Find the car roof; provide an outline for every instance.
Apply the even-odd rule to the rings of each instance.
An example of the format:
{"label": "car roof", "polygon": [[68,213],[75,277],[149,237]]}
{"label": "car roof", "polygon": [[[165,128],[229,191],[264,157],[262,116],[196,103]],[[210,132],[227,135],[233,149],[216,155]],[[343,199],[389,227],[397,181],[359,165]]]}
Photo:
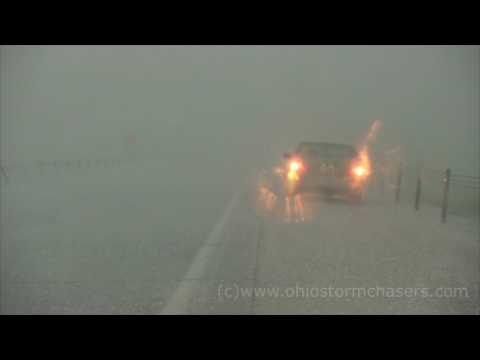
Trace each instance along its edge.
{"label": "car roof", "polygon": [[358,150],[354,146],[340,143],[324,142],[301,142],[295,151],[297,153],[309,153],[308,157],[309,156],[319,156],[320,154],[324,154],[324,156],[345,156],[349,157],[358,155]]}
{"label": "car roof", "polygon": [[326,146],[324,147],[333,146],[346,147],[350,148],[355,149],[352,145],[340,143],[324,142],[301,142],[298,146],[298,148],[305,146]]}

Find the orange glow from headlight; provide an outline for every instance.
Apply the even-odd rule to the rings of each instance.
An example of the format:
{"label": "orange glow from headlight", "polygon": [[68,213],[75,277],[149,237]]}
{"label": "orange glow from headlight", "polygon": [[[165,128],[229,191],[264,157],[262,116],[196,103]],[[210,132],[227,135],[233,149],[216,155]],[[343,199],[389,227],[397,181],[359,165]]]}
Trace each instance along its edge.
{"label": "orange glow from headlight", "polygon": [[352,174],[358,179],[364,180],[371,175],[372,171],[371,162],[369,154],[369,147],[375,139],[381,127],[381,123],[380,120],[374,120],[369,129],[368,133],[361,143],[359,152],[358,157],[353,165],[352,170]]}
{"label": "orange glow from headlight", "polygon": [[359,177],[362,177],[366,175],[366,170],[365,168],[361,166],[358,166],[353,169],[354,174]]}
{"label": "orange glow from headlight", "polygon": [[365,174],[362,176],[369,176],[371,172],[371,163],[370,158],[367,147],[362,148],[359,153],[359,158],[360,162],[359,166],[364,169],[363,173]]}
{"label": "orange glow from headlight", "polygon": [[301,167],[301,163],[297,161],[296,162],[295,160],[290,163],[290,170],[294,172],[297,172]]}
{"label": "orange glow from headlight", "polygon": [[288,166],[289,170],[287,175],[288,179],[292,181],[296,181],[299,180],[299,173],[303,168],[303,163],[298,160],[293,160],[291,161],[290,161]]}
{"label": "orange glow from headlight", "polygon": [[363,147],[359,152],[359,155],[357,159],[353,165],[351,170],[356,179],[360,180],[364,180],[365,179],[371,174],[371,165],[370,158],[369,156],[367,147]]}

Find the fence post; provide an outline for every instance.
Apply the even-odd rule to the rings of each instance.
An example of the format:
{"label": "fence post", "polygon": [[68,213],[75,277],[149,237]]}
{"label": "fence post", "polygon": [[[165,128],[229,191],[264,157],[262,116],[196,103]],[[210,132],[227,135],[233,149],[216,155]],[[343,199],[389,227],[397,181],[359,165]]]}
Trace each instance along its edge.
{"label": "fence post", "polygon": [[399,203],[400,197],[400,192],[402,177],[402,170],[400,165],[399,164],[397,175],[396,187],[395,192],[395,202],[398,203]]}
{"label": "fence post", "polygon": [[418,211],[420,208],[420,198],[422,195],[422,184],[423,170],[423,166],[422,164],[418,164],[417,169],[417,181],[415,189],[415,211]]}
{"label": "fence post", "polygon": [[1,175],[0,173],[0,178],[3,177],[5,178],[5,182],[8,183],[8,178],[7,173],[5,169],[2,165],[0,165],[0,169]]}
{"label": "fence post", "polygon": [[448,195],[451,172],[450,168],[447,168],[445,172],[445,176],[443,179],[444,184],[443,193],[442,205],[441,214],[441,219],[442,223],[446,223],[446,219],[448,206]]}
{"label": "fence post", "polygon": [[419,171],[417,177],[416,187],[415,196],[415,210],[418,211],[419,209],[420,200],[421,194],[421,188],[422,184],[421,177],[421,171]]}

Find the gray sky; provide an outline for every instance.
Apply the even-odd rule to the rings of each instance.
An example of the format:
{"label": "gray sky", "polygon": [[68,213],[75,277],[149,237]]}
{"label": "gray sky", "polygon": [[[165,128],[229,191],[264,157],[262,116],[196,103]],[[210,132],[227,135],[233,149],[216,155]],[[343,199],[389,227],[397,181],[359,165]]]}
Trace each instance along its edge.
{"label": "gray sky", "polygon": [[198,166],[200,157],[207,166],[235,166],[240,169],[258,165],[303,140],[317,140],[357,142],[366,133],[373,119],[381,119],[383,126],[376,143],[379,149],[401,146],[411,163],[422,158],[434,167],[450,166],[465,173],[478,173],[479,127],[479,47],[452,46],[155,46],[27,46],[23,47],[1,47],[0,102],[2,161],[9,162],[47,159],[86,158],[105,155],[114,156],[124,151],[126,134],[136,134],[138,151],[180,165]]}

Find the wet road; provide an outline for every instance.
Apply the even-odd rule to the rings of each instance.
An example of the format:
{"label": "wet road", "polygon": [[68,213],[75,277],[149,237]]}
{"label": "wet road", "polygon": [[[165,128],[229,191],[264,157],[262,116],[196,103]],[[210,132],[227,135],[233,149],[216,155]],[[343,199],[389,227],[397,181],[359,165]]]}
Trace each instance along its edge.
{"label": "wet road", "polygon": [[[478,220],[450,217],[448,224],[441,226],[439,222],[439,208],[424,206],[418,214],[408,205],[394,205],[391,199],[370,194],[364,205],[352,205],[338,200],[326,201],[315,196],[304,196],[289,202],[261,193],[246,192],[239,196],[222,232],[207,241],[197,260],[163,313],[240,314],[470,314],[478,312]],[[251,211],[253,203],[257,205],[257,212]]]}
{"label": "wet road", "polygon": [[[288,203],[248,184],[221,185],[197,178],[172,174],[169,180],[157,163],[146,163],[139,170],[139,166],[105,169],[100,178],[98,173],[57,174],[54,181],[15,183],[2,188],[1,313],[19,314],[256,314],[455,313],[468,314],[478,312],[478,220],[450,216],[447,224],[440,225],[438,208],[424,206],[418,214],[408,205],[394,205],[391,198],[371,195],[363,206],[353,205],[340,201],[327,201],[311,196],[304,196]],[[468,290],[455,296],[389,296],[385,291],[392,289],[460,288]],[[357,296],[346,293],[352,288],[363,289],[379,288],[384,292]]]}
{"label": "wet road", "polygon": [[21,314],[147,314],[158,313],[170,296],[228,201],[232,188],[203,180],[201,174],[193,178],[188,168],[182,172],[162,168],[161,162],[147,162],[118,165],[107,168],[52,170],[42,175],[32,171],[32,177],[11,176],[11,182],[2,187],[1,210],[1,307],[2,313]]}

